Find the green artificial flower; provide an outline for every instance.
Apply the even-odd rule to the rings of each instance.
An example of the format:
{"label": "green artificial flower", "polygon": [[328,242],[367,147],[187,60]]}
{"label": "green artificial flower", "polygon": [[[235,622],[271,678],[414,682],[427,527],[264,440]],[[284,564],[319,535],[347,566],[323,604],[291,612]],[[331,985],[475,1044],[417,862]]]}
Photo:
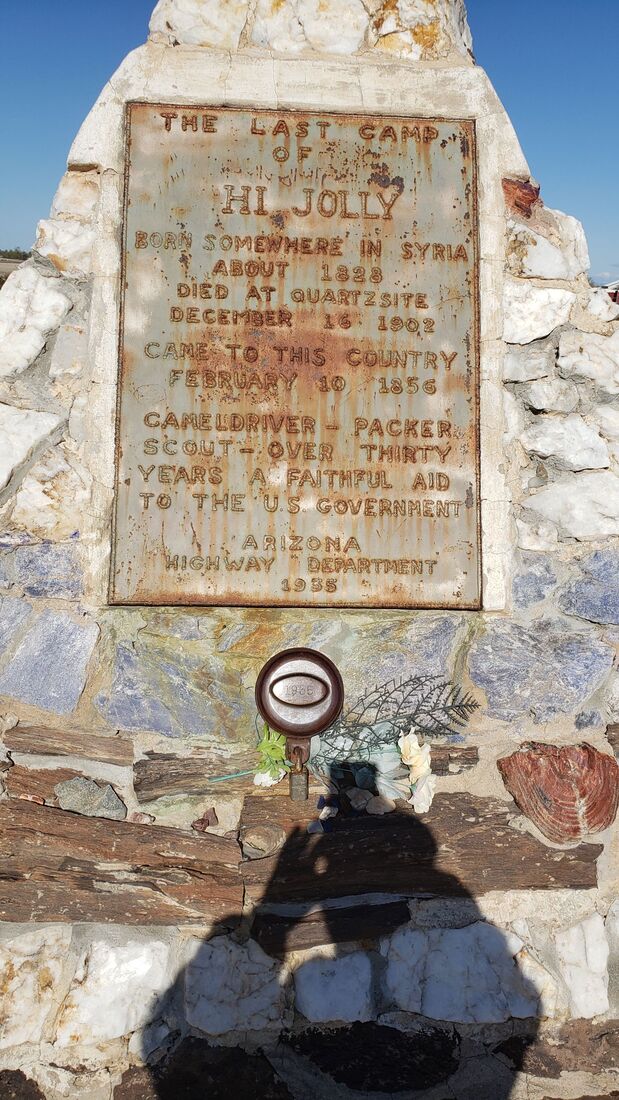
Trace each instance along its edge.
{"label": "green artificial flower", "polygon": [[284,735],[271,730],[265,721],[263,735],[257,745],[260,760],[256,773],[265,773],[274,779],[279,778],[282,772],[287,772],[291,770],[291,764],[286,758],[286,739]]}

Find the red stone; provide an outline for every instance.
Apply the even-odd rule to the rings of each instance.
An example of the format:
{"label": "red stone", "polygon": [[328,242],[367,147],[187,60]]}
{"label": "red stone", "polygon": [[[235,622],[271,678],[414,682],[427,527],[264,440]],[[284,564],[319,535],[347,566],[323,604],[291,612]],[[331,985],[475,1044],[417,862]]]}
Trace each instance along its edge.
{"label": "red stone", "polygon": [[530,219],[534,209],[538,204],[543,206],[540,196],[540,186],[527,181],[504,178],[502,184],[507,206],[518,215]]}
{"label": "red stone", "polygon": [[546,837],[555,842],[562,843],[579,840],[588,835],[602,831],[611,825],[616,816],[619,802],[619,767],[612,756],[601,753],[588,743],[572,746],[556,746],[528,741],[515,753],[498,761],[498,766],[506,787],[520,809]]}
{"label": "red stone", "polygon": [[205,832],[210,828],[218,825],[219,821],[214,807],[212,807],[205,811],[201,817],[191,823],[191,828],[199,832]]}

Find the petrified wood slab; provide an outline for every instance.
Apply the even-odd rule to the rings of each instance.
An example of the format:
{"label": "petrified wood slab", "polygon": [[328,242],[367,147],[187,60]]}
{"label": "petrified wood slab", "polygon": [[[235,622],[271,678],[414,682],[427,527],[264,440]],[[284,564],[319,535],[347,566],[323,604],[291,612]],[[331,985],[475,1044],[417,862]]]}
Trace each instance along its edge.
{"label": "petrified wood slab", "polygon": [[58,806],[58,798],[54,789],[57,784],[71,780],[79,776],[83,777],[84,773],[73,769],[65,768],[43,769],[31,769],[15,764],[5,775],[5,787],[10,797],[24,799],[55,807]]}
{"label": "petrified wood slab", "polygon": [[520,809],[546,837],[557,843],[567,843],[608,828],[615,819],[619,803],[619,766],[612,756],[600,752],[588,743],[562,746],[533,742],[524,742],[517,751],[497,762],[506,787]]}
{"label": "petrified wood slab", "polygon": [[437,775],[458,774],[476,765],[479,761],[478,747],[473,746],[440,745],[431,744],[432,771]]}
{"label": "petrified wood slab", "polygon": [[26,754],[49,755],[70,755],[122,766],[129,766],[133,763],[134,753],[132,741],[128,737],[47,729],[42,727],[27,727],[19,726],[5,732],[1,737],[6,749]]}
{"label": "petrified wood slab", "polygon": [[210,777],[218,777],[251,770],[254,762],[252,755],[245,754],[221,760],[214,760],[212,756],[195,756],[183,758],[165,754],[153,754],[135,762],[133,770],[135,794],[139,802],[148,802],[164,796],[179,794],[200,795],[217,792],[221,794],[244,793],[251,789],[253,782],[253,773],[231,778],[225,781],[211,782]]}
{"label": "petrified wood slab", "polygon": [[235,840],[211,835],[194,837],[175,829],[90,818],[20,800],[13,800],[0,805],[0,919],[8,921],[94,921],[137,924],[183,924],[219,920],[227,925],[237,922],[244,894],[238,868],[239,849]]}
{"label": "petrified wood slab", "polygon": [[283,916],[276,914],[258,912],[251,927],[251,937],[256,940],[266,953],[274,957],[283,958],[287,952],[302,950],[313,946],[369,939],[374,940],[389,934],[408,922],[410,918],[408,904],[404,901],[383,904],[354,906],[337,909],[322,909],[299,916]]}
{"label": "petrified wood slab", "polygon": [[493,890],[570,888],[585,889],[596,887],[596,862],[603,846],[586,844],[566,851],[551,848],[509,825],[510,813],[505,804],[491,798],[475,798],[466,794],[441,794],[435,797],[431,811],[420,820],[405,803],[398,804],[398,812],[382,817],[335,817],[331,834],[307,835],[305,824],[317,815],[312,801],[303,808],[280,793],[260,797],[246,796],[241,821],[241,840],[247,827],[277,821],[289,835],[283,849],[274,855],[242,864],[248,899],[258,902],[310,901],[376,892],[405,895],[474,896]]}

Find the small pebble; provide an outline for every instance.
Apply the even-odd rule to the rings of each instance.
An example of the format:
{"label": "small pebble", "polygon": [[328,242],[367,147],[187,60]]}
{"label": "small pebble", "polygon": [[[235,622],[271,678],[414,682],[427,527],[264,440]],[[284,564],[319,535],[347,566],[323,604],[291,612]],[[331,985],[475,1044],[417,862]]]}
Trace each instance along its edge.
{"label": "small pebble", "polygon": [[395,802],[382,796],[372,796],[366,806],[366,812],[373,815],[382,815],[393,812],[395,810],[396,806]]}
{"label": "small pebble", "polygon": [[346,793],[349,801],[353,809],[357,811],[364,811],[368,804],[373,798],[372,793],[368,790],[364,790],[356,787],[348,789]]}
{"label": "small pebble", "polygon": [[283,846],[286,838],[285,830],[281,826],[274,824],[272,825],[259,825],[251,826],[243,831],[241,843],[244,855],[250,858],[258,858],[275,853]]}
{"label": "small pebble", "polygon": [[142,824],[152,824],[155,820],[154,815],[138,811],[134,811],[129,816],[127,820],[131,823]]}
{"label": "small pebble", "polygon": [[323,822],[332,817],[336,816],[338,813],[338,808],[330,805],[325,805],[321,810],[319,816],[319,820],[323,821]]}

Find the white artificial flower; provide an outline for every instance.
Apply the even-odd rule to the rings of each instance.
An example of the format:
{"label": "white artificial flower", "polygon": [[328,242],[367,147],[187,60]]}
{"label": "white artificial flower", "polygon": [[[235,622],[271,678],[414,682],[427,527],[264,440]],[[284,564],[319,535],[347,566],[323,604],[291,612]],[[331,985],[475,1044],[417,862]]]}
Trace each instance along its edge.
{"label": "white artificial flower", "polygon": [[430,808],[434,796],[436,785],[436,778],[431,772],[427,772],[416,784],[409,801],[416,813],[422,814],[427,812]]}
{"label": "white artificial flower", "polygon": [[272,776],[268,771],[258,771],[254,776],[253,782],[255,786],[269,787],[275,785],[281,781],[286,774],[285,769],[280,769],[277,776]]}
{"label": "white artificial flower", "polygon": [[431,752],[429,744],[421,744],[415,732],[411,731],[399,739],[398,743],[403,763],[411,768],[411,782],[419,779],[430,770],[430,758]]}

